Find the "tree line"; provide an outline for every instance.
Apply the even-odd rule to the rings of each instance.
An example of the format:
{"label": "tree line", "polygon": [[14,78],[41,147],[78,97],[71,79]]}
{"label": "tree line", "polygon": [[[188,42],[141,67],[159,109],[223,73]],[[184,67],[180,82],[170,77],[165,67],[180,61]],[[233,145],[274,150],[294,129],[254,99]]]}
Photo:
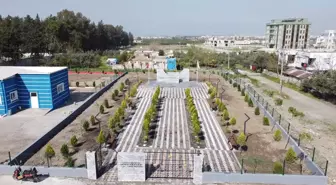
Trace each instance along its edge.
{"label": "tree line", "polygon": [[20,59],[23,55],[23,53],[30,53],[34,57],[38,56],[42,53],[56,53],[79,52],[113,50],[133,44],[133,37],[132,33],[124,31],[123,27],[119,25],[115,26],[109,24],[105,24],[101,21],[97,23],[93,22],[82,14],[67,10],[62,10],[55,15],[51,15],[44,19],[41,19],[38,15],[33,19],[29,14],[25,17],[12,16],[2,17],[0,14],[0,58],[6,57],[4,58],[15,60]]}
{"label": "tree line", "polygon": [[231,69],[240,68],[249,68],[251,64],[256,66],[257,70],[261,72],[264,69],[268,69],[266,70],[277,72],[277,62],[278,58],[277,58],[276,54],[272,54],[264,52],[245,52],[233,51],[229,54],[225,53],[216,53],[212,51],[194,47],[190,47],[186,53],[184,52],[174,51],[174,55],[178,60],[178,64],[184,67],[196,67],[197,64],[196,61],[199,61],[200,66],[207,67],[215,68],[220,67],[227,67],[230,60],[229,65]]}
{"label": "tree line", "polygon": [[312,94],[316,97],[329,101],[335,104],[336,104],[336,84],[335,86],[336,78],[336,71],[332,70],[328,70],[330,71],[318,72],[320,73],[315,73],[311,78],[303,80],[301,84],[301,88],[304,92],[308,92]]}

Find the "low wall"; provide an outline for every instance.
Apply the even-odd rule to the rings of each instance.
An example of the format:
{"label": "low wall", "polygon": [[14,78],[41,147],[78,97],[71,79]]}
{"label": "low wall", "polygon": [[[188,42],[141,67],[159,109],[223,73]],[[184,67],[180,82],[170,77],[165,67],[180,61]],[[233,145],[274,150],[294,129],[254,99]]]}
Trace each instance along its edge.
{"label": "low wall", "polygon": [[22,165],[37,152],[45,145],[55,136],[68,125],[75,120],[76,117],[78,116],[86,109],[105,92],[109,89],[122,77],[128,73],[123,73],[123,74],[107,85],[103,88],[86,99],[84,103],[80,105],[80,106],[64,119],[53,128],[47,132],[42,136],[25,149],[15,156],[9,164],[10,165]]}
{"label": "low wall", "polygon": [[[48,175],[54,177],[69,177],[76,178],[80,177],[83,178],[87,178],[87,169],[85,168],[77,168],[57,167],[42,167],[39,166],[35,167],[37,170],[39,175]],[[0,165],[0,175],[12,175],[14,171],[17,166]],[[32,168],[31,166],[21,166],[21,169],[24,170]]]}
{"label": "low wall", "polygon": [[252,183],[265,184],[269,184],[296,185],[303,185],[301,184],[310,185],[327,185],[329,179],[325,176],[303,175],[289,175],[267,174],[227,174],[223,173],[205,172],[203,175],[202,179],[203,183]]}

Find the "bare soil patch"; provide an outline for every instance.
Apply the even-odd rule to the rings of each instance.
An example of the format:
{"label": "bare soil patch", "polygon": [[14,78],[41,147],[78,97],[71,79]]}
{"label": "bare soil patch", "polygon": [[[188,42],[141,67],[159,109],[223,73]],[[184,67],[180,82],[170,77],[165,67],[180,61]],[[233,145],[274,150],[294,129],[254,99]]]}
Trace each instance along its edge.
{"label": "bare soil patch", "polygon": [[[248,104],[244,100],[244,98],[239,91],[221,77],[217,75],[211,74],[210,80],[215,88],[219,81],[219,95],[224,90],[223,97],[223,101],[227,108],[231,119],[234,116],[236,119],[236,125],[232,126],[224,126],[225,124],[221,125],[227,138],[234,134],[238,137],[241,132],[244,132],[244,123],[247,118],[245,112],[250,118],[246,125],[247,147],[247,151],[237,151],[236,154],[241,163],[244,158],[244,167],[248,173],[273,173],[273,166],[276,161],[283,163],[287,151],[290,147],[290,145],[286,146],[287,142],[283,138],[280,142],[274,141],[273,136],[276,129],[271,126],[263,126],[263,111],[258,116],[254,114],[255,107],[248,107]],[[299,162],[292,164],[285,164],[285,173],[290,174],[300,174],[301,168]],[[209,75],[199,74],[200,81],[209,81]],[[224,123],[221,119],[221,113],[217,113],[217,118],[220,123]],[[308,174],[309,172],[303,166],[303,173]]]}

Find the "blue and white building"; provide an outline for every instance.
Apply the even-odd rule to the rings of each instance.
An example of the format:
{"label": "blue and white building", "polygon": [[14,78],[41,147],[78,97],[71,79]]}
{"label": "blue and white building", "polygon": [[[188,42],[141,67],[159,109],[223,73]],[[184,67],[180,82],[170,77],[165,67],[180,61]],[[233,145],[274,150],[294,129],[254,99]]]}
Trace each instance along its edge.
{"label": "blue and white building", "polygon": [[0,67],[0,115],[10,115],[22,109],[32,108],[53,109],[60,107],[66,102],[70,95],[68,79],[68,69],[65,67]]}

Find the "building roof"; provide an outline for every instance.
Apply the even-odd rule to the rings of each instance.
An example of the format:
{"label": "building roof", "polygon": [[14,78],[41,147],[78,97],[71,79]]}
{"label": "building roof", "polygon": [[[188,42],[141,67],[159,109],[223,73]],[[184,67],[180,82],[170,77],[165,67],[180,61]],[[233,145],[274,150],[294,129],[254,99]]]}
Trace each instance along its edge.
{"label": "building roof", "polygon": [[312,77],[312,73],[302,70],[293,68],[289,68],[291,69],[286,69],[288,70],[284,71],[284,75],[285,73],[286,75],[294,77],[298,79],[305,79],[310,77],[311,75]]}
{"label": "building roof", "polygon": [[271,20],[271,23],[266,24],[269,25],[285,25],[300,24],[305,24],[303,25],[309,24],[309,25],[312,23],[308,22],[308,19],[304,18],[291,18],[289,19],[279,19]]}
{"label": "building roof", "polygon": [[23,67],[5,66],[1,66],[0,69],[0,80],[3,80],[13,76],[17,74],[51,74],[64,69],[67,69],[67,67]]}

